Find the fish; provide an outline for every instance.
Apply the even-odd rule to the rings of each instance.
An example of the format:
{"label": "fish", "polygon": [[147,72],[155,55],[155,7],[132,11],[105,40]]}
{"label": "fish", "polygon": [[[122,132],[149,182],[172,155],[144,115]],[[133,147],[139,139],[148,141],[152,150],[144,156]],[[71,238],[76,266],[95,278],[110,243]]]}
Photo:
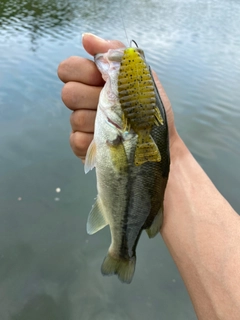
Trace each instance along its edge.
{"label": "fish", "polygon": [[154,80],[150,66],[147,64],[143,49],[131,46],[126,48],[112,49],[105,53],[97,53],[94,58],[95,63],[106,83],[100,93],[95,122],[94,137],[87,151],[84,169],[86,174],[95,167],[98,193],[94,204],[89,214],[87,224],[87,233],[91,235],[109,225],[111,236],[111,244],[101,266],[102,275],[116,275],[124,283],[131,283],[135,271],[136,261],[136,248],[142,231],[146,230],[148,237],[153,239],[158,233],[163,223],[163,206],[164,194],[169,174],[170,166],[169,139],[167,119],[163,103]]}

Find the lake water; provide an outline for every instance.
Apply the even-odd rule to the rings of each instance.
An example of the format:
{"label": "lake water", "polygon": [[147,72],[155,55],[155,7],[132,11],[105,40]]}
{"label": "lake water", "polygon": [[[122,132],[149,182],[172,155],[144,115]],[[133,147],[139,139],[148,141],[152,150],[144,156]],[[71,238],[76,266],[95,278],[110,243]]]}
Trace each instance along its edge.
{"label": "lake water", "polygon": [[124,285],[115,277],[102,277],[100,267],[110,242],[108,227],[93,236],[87,236],[85,228],[87,217],[96,193],[94,171],[85,176],[80,160],[73,155],[68,142],[70,130],[69,118],[70,112],[63,104],[60,97],[62,85],[56,74],[58,63],[72,54],[88,57],[81,45],[81,33],[90,32],[109,39],[116,38],[127,44],[123,22],[129,39],[135,39],[144,51],[148,61],[157,72],[171,100],[179,133],[199,162],[218,188],[236,210],[240,212],[239,188],[240,174],[239,166],[240,148],[240,30],[239,26],[240,0],[141,0],[116,2],[108,0],[51,0],[2,0],[0,4],[0,228],[0,320],[141,320],[150,319],[177,320],[196,319],[189,297],[179,274],[160,236],[151,241],[143,233],[138,246],[138,260],[134,279],[131,285]]}

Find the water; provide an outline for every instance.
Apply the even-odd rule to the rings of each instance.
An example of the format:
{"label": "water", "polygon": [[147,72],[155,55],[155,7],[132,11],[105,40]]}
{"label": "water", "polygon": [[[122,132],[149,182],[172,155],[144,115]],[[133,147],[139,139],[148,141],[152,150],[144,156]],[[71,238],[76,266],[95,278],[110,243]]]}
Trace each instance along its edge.
{"label": "water", "polygon": [[[85,176],[80,161],[72,154],[68,141],[70,131],[69,118],[70,113],[60,100],[61,85],[56,74],[58,63],[72,54],[87,57],[81,46],[81,32],[92,32],[106,38],[116,38],[127,43],[119,10],[119,3],[110,1],[64,0],[46,1],[2,0],[0,6],[0,175],[0,320],[79,320],[95,320],[196,319],[190,300],[180,276],[160,236],[150,242],[143,233],[138,248],[138,261],[133,283],[129,285],[122,285],[116,277],[101,277],[100,266],[110,241],[110,236],[107,228],[93,236],[87,236],[85,229],[87,217],[96,193],[94,172]],[[129,39],[135,39],[144,50],[148,61],[157,72],[171,100],[179,133],[197,159],[219,189],[236,210],[240,213],[239,190],[240,173],[239,169],[240,143],[239,123],[240,79],[240,31],[239,27],[240,5],[239,0],[138,0],[130,2],[122,0],[122,11]],[[56,192],[56,188],[61,188],[61,192]]]}

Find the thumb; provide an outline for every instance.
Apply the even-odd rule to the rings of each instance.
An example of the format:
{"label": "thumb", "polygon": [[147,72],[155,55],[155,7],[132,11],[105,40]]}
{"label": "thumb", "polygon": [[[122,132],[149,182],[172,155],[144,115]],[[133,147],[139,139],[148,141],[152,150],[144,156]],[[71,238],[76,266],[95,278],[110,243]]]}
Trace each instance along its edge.
{"label": "thumb", "polygon": [[95,55],[99,53],[103,53],[108,51],[109,49],[113,49],[122,48],[126,46],[121,42],[116,40],[105,40],[90,33],[84,33],[82,36],[82,43],[84,48],[89,54],[94,56]]}

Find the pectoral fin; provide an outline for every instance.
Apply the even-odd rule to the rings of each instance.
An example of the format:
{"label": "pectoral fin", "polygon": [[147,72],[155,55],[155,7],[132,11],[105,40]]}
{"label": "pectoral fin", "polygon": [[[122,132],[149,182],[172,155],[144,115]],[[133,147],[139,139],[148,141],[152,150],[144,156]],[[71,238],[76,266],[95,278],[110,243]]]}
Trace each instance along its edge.
{"label": "pectoral fin", "polygon": [[97,232],[106,226],[108,223],[105,218],[101,210],[101,205],[98,199],[97,199],[90,212],[88,217],[87,226],[87,233],[91,235]]}
{"label": "pectoral fin", "polygon": [[88,148],[86,156],[85,161],[84,169],[85,173],[86,174],[95,167],[96,159],[96,145],[94,140],[94,138]]}

